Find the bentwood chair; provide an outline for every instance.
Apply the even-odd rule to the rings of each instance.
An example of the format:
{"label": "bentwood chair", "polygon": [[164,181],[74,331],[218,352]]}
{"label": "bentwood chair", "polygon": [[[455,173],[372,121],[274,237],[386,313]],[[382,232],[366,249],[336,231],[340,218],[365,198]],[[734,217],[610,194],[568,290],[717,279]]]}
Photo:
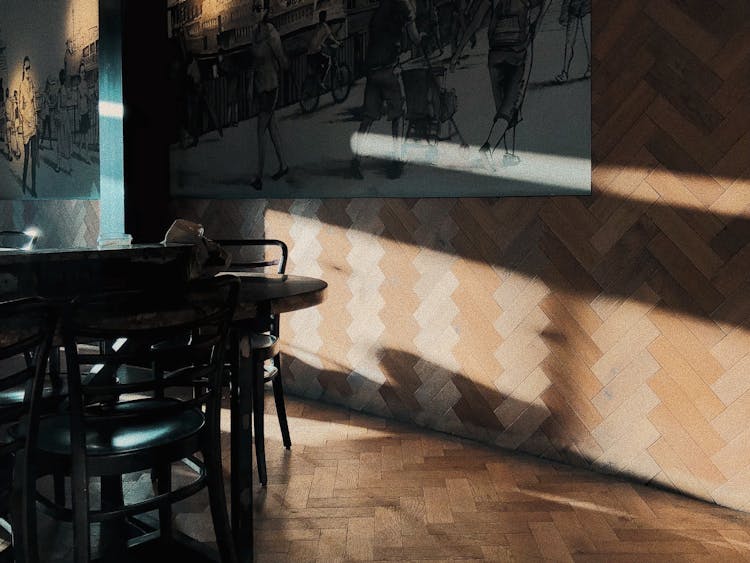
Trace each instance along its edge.
{"label": "bentwood chair", "polygon": [[[25,508],[34,500],[14,495],[11,507],[11,484],[19,482],[23,477],[27,463],[24,449],[27,437],[34,439],[36,427],[28,424],[31,409],[42,408],[45,378],[45,367],[51,344],[57,317],[55,310],[47,303],[40,299],[30,298],[0,303],[0,517],[7,532],[11,529],[6,519],[12,510],[11,521],[13,525],[13,534],[16,538],[24,534],[33,534],[33,528],[24,516],[29,512]],[[11,432],[11,426],[20,423],[25,428],[25,432]],[[14,475],[14,461],[20,469],[20,473]]]}
{"label": "bentwood chair", "polygon": [[[39,235],[36,229],[31,228],[23,231],[9,230],[4,230],[0,231],[0,249],[21,250],[28,251],[35,250]],[[48,361],[50,375],[53,384],[56,390],[62,389],[62,382],[60,378],[59,367],[59,349],[52,350]],[[27,363],[31,364],[31,352],[27,352],[25,356]],[[58,487],[62,485],[58,483]]]}
{"label": "bentwood chair", "polygon": [[[269,312],[265,318],[246,323],[233,325],[232,342],[236,346],[239,333],[244,330],[256,333],[250,339],[252,351],[253,379],[253,411],[254,435],[260,484],[267,485],[264,439],[264,404],[263,383],[272,383],[277,415],[285,448],[290,450],[291,442],[285,407],[281,367],[281,356],[278,350],[279,326],[280,317]],[[288,257],[288,246],[282,241],[274,239],[226,239],[215,241],[233,255],[229,272],[241,274],[262,271],[271,268],[274,273],[284,274]],[[231,370],[235,372],[239,369],[238,353],[234,347],[229,360]],[[276,256],[266,256],[265,249],[276,249]],[[264,362],[271,359],[269,364]],[[257,334],[261,332],[268,334]]]}
{"label": "bentwood chair", "polygon": [[[90,523],[101,522],[104,529],[124,530],[123,520],[154,510],[159,510],[159,530],[149,534],[164,545],[171,542],[171,505],[207,487],[216,538],[222,561],[236,561],[225,501],[220,444],[221,379],[229,324],[236,306],[239,282],[233,275],[192,282],[185,289],[112,293],[75,300],[63,313],[63,331],[68,372],[68,396],[65,412],[39,419],[39,433],[29,449],[35,455],[23,494],[28,498],[35,493],[43,510],[54,518],[73,522],[75,562],[82,562],[90,559]],[[71,509],[46,497],[34,486],[37,477],[59,470],[71,476]],[[154,470],[157,478],[155,495],[127,504],[123,498],[122,479],[123,474]],[[171,366],[169,370],[143,370],[149,377],[119,381],[116,374],[123,364]],[[193,479],[177,487],[172,487],[172,464],[184,462]],[[92,509],[89,500],[90,479],[101,476],[101,508]],[[27,536],[22,547],[27,561],[36,561],[36,546]],[[79,343],[96,341],[115,343],[99,348],[79,348]],[[137,537],[118,546],[123,548],[145,542]],[[173,342],[170,346],[159,346],[166,341]]]}
{"label": "bentwood chair", "polygon": [[[0,233],[0,249],[17,250],[23,250],[27,251],[35,248],[39,233],[35,230],[20,231],[10,230],[2,230]],[[27,353],[26,357],[27,363],[31,361],[30,353]]]}

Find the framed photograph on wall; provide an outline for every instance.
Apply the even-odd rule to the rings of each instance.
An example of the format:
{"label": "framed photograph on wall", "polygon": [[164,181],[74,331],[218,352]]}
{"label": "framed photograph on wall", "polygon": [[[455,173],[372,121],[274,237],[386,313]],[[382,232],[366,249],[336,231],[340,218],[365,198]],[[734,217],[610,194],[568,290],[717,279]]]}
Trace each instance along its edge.
{"label": "framed photograph on wall", "polygon": [[98,0],[3,0],[0,12],[0,199],[97,199],[99,195],[98,81]]}
{"label": "framed photograph on wall", "polygon": [[171,153],[171,194],[176,197],[243,198],[410,197],[486,197],[516,195],[589,194],[591,189],[591,0],[202,0],[169,0],[168,11],[173,63],[169,72],[175,99]]}

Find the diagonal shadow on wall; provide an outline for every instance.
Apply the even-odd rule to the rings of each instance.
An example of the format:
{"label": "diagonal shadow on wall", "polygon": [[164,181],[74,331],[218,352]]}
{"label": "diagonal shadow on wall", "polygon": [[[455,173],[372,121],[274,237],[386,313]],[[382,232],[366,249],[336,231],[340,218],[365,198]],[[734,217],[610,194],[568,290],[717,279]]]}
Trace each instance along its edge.
{"label": "diagonal shadow on wall", "polygon": [[[747,297],[750,286],[750,217],[662,202],[657,191],[663,185],[645,180],[639,184],[656,200],[646,201],[600,192],[590,197],[409,200],[368,200],[379,208],[377,227],[346,212],[353,200],[322,200],[313,219],[343,230],[361,230],[403,245],[435,251],[489,266],[501,277],[514,272],[539,279],[553,290],[580,295],[590,301],[600,296],[618,300],[638,297],[635,291],[645,283],[659,296],[659,305],[674,311],[746,328],[750,322],[750,301]],[[290,212],[291,203],[286,200],[268,200],[267,211]],[[323,254],[320,260],[323,267],[341,267]],[[693,197],[683,185],[685,200]]]}
{"label": "diagonal shadow on wall", "polygon": [[[503,393],[493,386],[472,380],[462,373],[450,370],[405,351],[385,348],[374,353],[381,359],[380,368],[387,381],[372,388],[361,386],[361,379],[368,376],[342,366],[317,369],[291,354],[284,353],[285,365],[289,366],[286,386],[293,392],[297,386],[307,389],[311,386],[297,378],[315,377],[321,389],[320,398],[331,403],[349,405],[359,398],[368,412],[376,402],[386,406],[389,418],[451,432],[451,420],[460,419],[463,435],[468,427],[473,433],[473,437],[486,441],[489,437],[504,435],[504,441],[525,440],[529,436],[520,434],[521,430],[512,425],[519,417],[545,418],[549,413],[546,409]],[[502,406],[504,412],[513,412],[508,424],[502,423],[495,412]],[[375,393],[377,397],[356,397]],[[453,400],[446,400],[449,394],[453,396]]]}
{"label": "diagonal shadow on wall", "polygon": [[[406,352],[392,349],[381,349],[379,353],[386,382],[377,388],[377,393],[388,406],[387,418],[433,430],[437,430],[486,444],[495,444],[507,449],[515,442],[528,440],[526,424],[528,420],[544,420],[531,439],[547,446],[533,453],[546,459],[613,474],[640,483],[644,481],[635,469],[624,470],[608,465],[605,460],[594,459],[583,454],[586,449],[586,442],[594,439],[571,410],[557,410],[553,413],[533,400],[520,400],[499,391],[496,387],[482,384],[459,372],[449,372],[444,384],[457,390],[457,398],[452,406],[445,409],[445,405],[419,392],[422,382],[416,374],[417,368],[431,379],[445,372],[445,368]],[[298,381],[298,377],[316,376],[324,391],[317,399],[351,409],[351,399],[357,392],[351,385],[353,373],[342,366],[335,369],[320,370],[289,354],[285,354],[286,366],[294,365],[294,376],[287,370],[286,383],[287,391],[294,395],[296,385],[309,389],[309,383]],[[701,500],[706,499],[661,481],[653,482],[647,483],[663,490]],[[332,413],[305,409],[304,418],[331,422]],[[344,411],[339,416],[349,424],[372,428],[371,419],[357,420]],[[517,413],[508,425],[501,422],[496,414],[500,410]],[[461,431],[457,433],[450,427],[450,420],[456,417],[463,419]],[[551,387],[557,383],[554,372],[545,372],[550,375]],[[430,409],[433,404],[442,405],[442,409]],[[364,411],[371,415],[373,410],[365,407]],[[559,338],[554,334],[548,334],[547,338]],[[527,445],[519,451],[529,451]],[[278,440],[275,435],[266,439]]]}

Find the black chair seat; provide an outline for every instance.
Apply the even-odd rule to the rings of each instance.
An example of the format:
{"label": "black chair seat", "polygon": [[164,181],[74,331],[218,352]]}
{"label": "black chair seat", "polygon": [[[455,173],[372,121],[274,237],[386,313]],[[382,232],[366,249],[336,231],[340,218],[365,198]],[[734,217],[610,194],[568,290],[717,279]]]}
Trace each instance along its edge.
{"label": "black chair seat", "polygon": [[[0,408],[14,406],[23,402],[24,396],[24,392],[23,388],[16,388],[0,391]],[[60,391],[56,390],[49,386],[45,386],[43,393],[43,399],[51,399],[55,397],[60,397],[63,393]]]}
{"label": "black chair seat", "polygon": [[[107,456],[128,453],[166,446],[195,435],[205,426],[205,419],[203,413],[196,409],[187,410],[174,414],[159,414],[165,408],[173,405],[175,401],[170,400],[144,399],[146,400],[117,404],[109,412],[116,413],[132,412],[136,409],[145,416],[132,420],[126,418],[99,424],[89,424],[86,430],[86,447],[88,456]],[[40,427],[38,449],[43,452],[59,455],[70,455],[70,421],[68,416],[58,415],[41,420]],[[153,411],[153,416],[148,416],[149,411]]]}

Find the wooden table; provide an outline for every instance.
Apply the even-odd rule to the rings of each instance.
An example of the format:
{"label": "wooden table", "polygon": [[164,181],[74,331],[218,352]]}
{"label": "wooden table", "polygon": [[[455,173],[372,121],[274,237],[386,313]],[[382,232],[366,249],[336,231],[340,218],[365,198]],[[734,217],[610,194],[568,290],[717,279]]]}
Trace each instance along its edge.
{"label": "wooden table", "polygon": [[260,274],[240,273],[236,274],[241,280],[239,302],[234,318],[233,329],[240,353],[238,374],[233,374],[238,385],[233,385],[231,405],[239,410],[231,415],[231,464],[232,470],[231,495],[233,531],[240,561],[245,563],[253,560],[252,467],[252,372],[253,368],[250,341],[251,333],[267,329],[270,316],[311,307],[322,303],[328,283],[320,279],[286,274]]}
{"label": "wooden table", "polygon": [[141,244],[126,246],[88,247],[56,249],[14,250],[1,250],[0,255],[0,297],[8,299],[16,297],[37,295],[54,298],[70,298],[82,293],[141,288],[179,283],[188,279],[193,258],[193,245],[175,244]]}

